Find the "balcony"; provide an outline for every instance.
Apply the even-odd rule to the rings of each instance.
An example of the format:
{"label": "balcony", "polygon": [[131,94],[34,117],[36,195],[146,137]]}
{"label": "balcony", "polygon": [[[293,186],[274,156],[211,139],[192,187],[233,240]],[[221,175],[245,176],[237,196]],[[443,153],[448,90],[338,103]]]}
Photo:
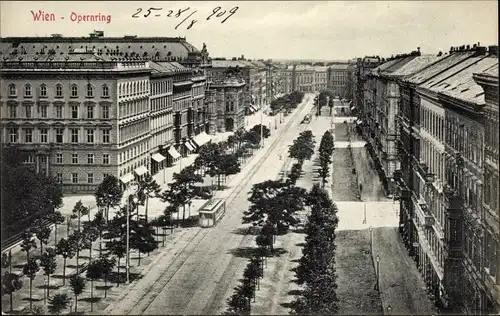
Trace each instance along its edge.
{"label": "balcony", "polygon": [[435,174],[428,172],[428,168],[426,164],[424,163],[418,163],[417,166],[417,173],[419,176],[426,184],[430,184],[434,182],[435,180]]}
{"label": "balcony", "polygon": [[414,206],[415,204],[415,210],[416,214],[423,226],[430,227],[435,224],[435,222],[434,218],[428,209],[425,201],[423,198],[419,198],[418,201],[414,195],[412,199],[413,201]]}

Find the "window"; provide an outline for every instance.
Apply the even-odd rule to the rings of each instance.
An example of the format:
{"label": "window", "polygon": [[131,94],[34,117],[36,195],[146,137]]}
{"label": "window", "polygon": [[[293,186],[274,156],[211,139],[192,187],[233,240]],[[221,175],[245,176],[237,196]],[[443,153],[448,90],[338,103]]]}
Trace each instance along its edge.
{"label": "window", "polygon": [[78,117],[78,105],[72,105],[71,110],[72,108],[72,117],[73,119],[77,119]]}
{"label": "window", "polygon": [[103,85],[102,88],[102,97],[109,97],[109,87],[107,85]]}
{"label": "window", "polygon": [[16,86],[14,84],[10,84],[9,87],[9,96],[16,96],[17,94]]}
{"label": "window", "polygon": [[16,118],[17,114],[17,106],[13,105],[10,105],[9,108],[9,117],[12,118]]}
{"label": "window", "polygon": [[74,143],[78,143],[79,133],[78,129],[71,129],[71,142]]}
{"label": "window", "polygon": [[92,85],[91,84],[87,84],[86,89],[86,96],[89,97],[94,97],[94,93],[93,89],[94,90]]}
{"label": "window", "polygon": [[77,98],[78,96],[78,89],[77,85],[72,85],[71,88],[71,97],[73,98]]}
{"label": "window", "polygon": [[62,108],[64,108],[60,105],[56,105],[55,107],[56,113],[56,118],[62,118]]}
{"label": "window", "polygon": [[94,164],[94,155],[93,153],[89,153],[88,155],[87,153],[87,163],[90,164]]}
{"label": "window", "polygon": [[109,154],[105,153],[103,155],[103,164],[110,164]]}
{"label": "window", "polygon": [[94,106],[92,105],[88,105],[87,108],[87,118],[89,119],[93,119],[94,117]]}
{"label": "window", "polygon": [[48,130],[47,128],[44,128],[40,129],[40,142],[43,143],[47,143],[48,141]]}
{"label": "window", "polygon": [[57,84],[55,88],[56,96],[58,98],[62,97],[63,95],[63,89],[61,84]]}
{"label": "window", "polygon": [[9,128],[9,142],[12,143],[16,143],[17,141],[17,128]]}
{"label": "window", "polygon": [[41,106],[40,110],[41,118],[47,118],[47,111],[48,107],[46,106]]}
{"label": "window", "polygon": [[30,105],[26,105],[25,108],[25,117],[27,118],[31,118],[32,106]]}
{"label": "window", "polygon": [[32,97],[32,89],[31,85],[27,84],[24,87],[24,96],[27,97]]}
{"label": "window", "polygon": [[102,105],[102,118],[105,119],[109,119],[109,107],[108,105],[104,105],[103,107]]}
{"label": "window", "polygon": [[56,173],[56,182],[60,184],[63,182],[63,177],[62,173]]}
{"label": "window", "polygon": [[72,173],[72,183],[74,184],[78,184],[78,173]]}
{"label": "window", "polygon": [[63,162],[63,154],[61,153],[57,153],[56,156],[56,164],[62,164]]}
{"label": "window", "polygon": [[103,138],[102,142],[106,144],[110,143],[110,130],[103,130],[102,133]]}
{"label": "window", "polygon": [[78,154],[76,153],[72,153],[72,164],[78,164]]}
{"label": "window", "polygon": [[88,129],[86,130],[87,138],[87,143],[94,143],[94,130],[92,129]]}
{"label": "window", "polygon": [[32,143],[33,139],[32,138],[32,129],[31,129],[27,128],[29,129],[24,129],[25,138],[25,142],[28,143]]}
{"label": "window", "polygon": [[91,184],[94,182],[94,174],[92,173],[88,173],[87,177],[87,181],[90,185]]}
{"label": "window", "polygon": [[56,143],[63,143],[63,140],[64,128],[56,128]]}
{"label": "window", "polygon": [[47,97],[47,89],[46,85],[42,84],[40,87],[40,97],[44,98]]}

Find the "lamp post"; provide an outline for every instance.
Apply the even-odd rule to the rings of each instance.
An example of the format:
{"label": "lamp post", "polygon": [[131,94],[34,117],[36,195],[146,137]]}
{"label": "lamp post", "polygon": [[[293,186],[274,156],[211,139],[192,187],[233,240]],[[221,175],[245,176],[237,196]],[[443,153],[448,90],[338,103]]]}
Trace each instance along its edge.
{"label": "lamp post", "polygon": [[366,207],[366,201],[364,204],[364,217],[363,224],[366,224],[367,220],[367,217],[366,210],[367,212]]}
{"label": "lamp post", "polygon": [[377,278],[376,287],[378,291],[380,290],[379,285],[379,278],[380,280],[379,276],[380,272],[379,271],[379,264],[380,258],[378,254],[376,257],[376,272]]}
{"label": "lamp post", "polygon": [[[126,274],[127,284],[130,284],[130,229],[130,216],[132,207],[131,202],[129,197],[128,201],[126,219]],[[139,188],[138,184],[134,181],[130,186],[131,189],[133,193],[130,195],[134,196],[132,201],[134,204],[138,202],[138,198],[137,198],[136,194]]]}
{"label": "lamp post", "polygon": [[370,237],[370,253],[373,254],[373,250],[372,237],[372,228],[370,225],[369,229]]}

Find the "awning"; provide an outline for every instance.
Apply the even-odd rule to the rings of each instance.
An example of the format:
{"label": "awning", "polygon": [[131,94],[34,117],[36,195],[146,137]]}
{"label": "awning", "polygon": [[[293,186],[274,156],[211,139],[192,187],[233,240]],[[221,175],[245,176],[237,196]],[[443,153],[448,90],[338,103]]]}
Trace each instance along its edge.
{"label": "awning", "polygon": [[167,158],[165,157],[159,153],[154,153],[156,154],[153,154],[151,158],[157,162],[161,162]]}
{"label": "awning", "polygon": [[180,158],[181,156],[175,148],[176,147],[171,146],[168,150],[168,152],[174,160]]}
{"label": "awning", "polygon": [[187,148],[187,149],[191,151],[195,151],[195,149],[189,142],[185,142],[184,144]]}
{"label": "awning", "polygon": [[255,110],[250,104],[247,108],[250,114],[254,113],[255,111]]}
{"label": "awning", "polygon": [[139,176],[141,176],[147,173],[148,171],[148,170],[145,166],[141,166],[137,168],[133,171]]}
{"label": "awning", "polygon": [[358,119],[356,122],[358,125],[362,123],[362,120]]}
{"label": "awning", "polygon": [[205,133],[207,132],[201,132],[200,134],[196,135],[193,139],[194,143],[199,147],[200,147],[207,143],[211,141],[211,140],[210,136]]}
{"label": "awning", "polygon": [[134,175],[132,173],[128,173],[126,174],[120,178],[120,181],[125,184],[126,184],[133,180],[134,179]]}
{"label": "awning", "polygon": [[252,104],[252,105],[249,106],[254,110],[252,111],[256,112],[258,111],[258,107]]}

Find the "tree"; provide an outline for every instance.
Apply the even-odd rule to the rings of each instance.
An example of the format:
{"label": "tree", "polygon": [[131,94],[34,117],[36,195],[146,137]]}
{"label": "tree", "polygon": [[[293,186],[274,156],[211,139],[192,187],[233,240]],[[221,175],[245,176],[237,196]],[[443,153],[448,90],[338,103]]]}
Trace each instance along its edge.
{"label": "tree", "polygon": [[92,258],[92,253],[93,243],[98,239],[99,235],[99,230],[94,226],[90,223],[84,227],[84,229],[82,233],[83,239],[82,243],[83,249],[89,249],[89,263],[91,262]]}
{"label": "tree", "polygon": [[21,237],[22,237],[21,249],[26,252],[27,260],[28,262],[30,258],[30,252],[32,249],[36,249],[37,247],[36,243],[33,237],[33,233],[31,230],[27,230],[23,232]]}
{"label": "tree", "polygon": [[48,226],[43,226],[39,221],[34,229],[35,234],[38,239],[40,242],[40,255],[44,254],[43,253],[43,244],[47,245],[50,237],[51,232],[51,228]]}
{"label": "tree", "polygon": [[100,279],[103,275],[100,262],[98,260],[96,261],[92,261],[89,265],[86,272],[86,276],[91,282],[90,292],[91,294],[91,311],[93,311],[93,284],[94,280]]}
{"label": "tree", "polygon": [[322,180],[322,188],[324,188],[326,182],[327,183],[328,182],[327,179],[329,175],[329,167],[331,162],[330,157],[324,157],[326,156],[320,154],[320,167],[318,171],[318,174]]}
{"label": "tree", "polygon": [[105,218],[102,210],[100,210],[95,214],[94,218],[91,223],[92,227],[93,227],[97,230],[99,239],[99,256],[103,255],[102,254],[102,235],[105,230],[107,227]]}
{"label": "tree", "polygon": [[300,178],[302,170],[302,166],[300,163],[297,163],[293,164],[290,172],[288,176],[288,180],[293,184],[295,185],[297,180]]}
{"label": "tree", "polygon": [[141,253],[149,253],[157,248],[157,244],[154,235],[154,230],[151,225],[140,219],[140,220],[132,222],[130,226],[130,249],[136,249],[139,253],[139,260],[138,264],[140,265]]}
{"label": "tree", "polygon": [[125,257],[126,253],[126,246],[123,242],[122,240],[113,240],[108,243],[107,246],[111,253],[112,254],[118,258],[117,267],[118,271],[117,272],[118,277],[117,278],[117,286],[119,286],[121,276],[120,275],[120,263],[121,259]]}
{"label": "tree", "polygon": [[82,232],[78,230],[76,231],[75,231],[69,236],[68,241],[76,251],[76,272],[78,275],[79,271],[79,257],[80,251],[86,248],[88,244],[88,241],[85,236],[83,232]]}
{"label": "tree", "polygon": [[105,287],[105,299],[107,296],[107,280],[109,275],[112,271],[116,263],[116,262],[115,258],[110,258],[107,256],[102,256],[98,261],[103,277],[104,275]]}
{"label": "tree", "polygon": [[250,195],[249,200],[251,204],[248,210],[244,212],[243,223],[254,223],[254,225],[261,225],[266,222],[274,229],[273,234],[287,231],[289,225],[294,225],[298,223],[298,219],[295,218],[295,214],[303,208],[306,191],[301,188],[293,186],[288,183],[274,180],[267,180],[267,181],[255,184],[249,193]]}
{"label": "tree", "polygon": [[86,284],[85,279],[78,274],[75,274],[70,277],[70,285],[73,292],[75,296],[75,313],[77,312],[78,296],[82,294],[85,288]]}
{"label": "tree", "polygon": [[0,165],[2,177],[1,185],[2,207],[2,240],[13,236],[31,226],[36,219],[44,218],[62,205],[62,192],[61,187],[54,178],[48,177],[42,172],[38,173],[32,167],[21,163],[26,159],[27,154],[21,152],[16,148],[6,148],[4,147],[0,156]]}
{"label": "tree", "polygon": [[263,138],[267,138],[270,137],[271,133],[270,129],[266,126],[264,125],[258,124],[254,126],[248,131],[253,132],[255,132],[259,134],[259,136],[261,132],[261,128],[262,126]]}
{"label": "tree", "polygon": [[329,198],[328,193],[315,184],[309,193],[306,199],[306,205],[311,206],[311,213],[308,217],[308,222],[305,229],[306,233],[306,242],[296,272],[298,283],[306,285],[300,296],[295,302],[295,311],[298,313],[305,313],[318,315],[329,314],[335,314],[337,310],[336,282],[335,267],[335,230],[338,224],[338,219],[336,215],[336,207],[332,200]]}
{"label": "tree", "polygon": [[57,226],[60,224],[64,223],[65,219],[65,218],[61,213],[60,211],[54,211],[47,216],[47,220],[51,223],[54,224],[54,241],[56,244],[57,240]]}
{"label": "tree", "polygon": [[[156,228],[156,235],[158,240],[159,232],[160,231],[158,231],[161,226],[162,230],[162,247],[164,246],[165,238],[165,233],[166,227],[169,223],[169,216],[163,214],[153,219],[150,223],[151,225]],[[157,239],[157,243],[159,242]]]}
{"label": "tree", "polygon": [[66,293],[62,293],[64,294],[57,294],[50,298],[49,299],[49,304],[48,309],[51,314],[55,314],[57,315],[61,314],[63,310],[67,309],[70,303],[70,299]]}
{"label": "tree", "polygon": [[152,176],[148,173],[143,178],[139,180],[139,189],[140,195],[143,195],[145,200],[145,215],[146,223],[148,220],[148,202],[150,198],[157,198],[161,191],[161,186],[156,182]]}
{"label": "tree", "polygon": [[319,152],[331,157],[333,153],[334,149],[334,140],[333,136],[330,131],[327,130],[323,135],[320,142]]}
{"label": "tree", "polygon": [[73,209],[73,213],[71,216],[72,219],[77,218],[78,220],[78,226],[77,230],[80,231],[81,217],[85,215],[89,215],[90,214],[90,210],[88,207],[84,206],[80,199],[75,205]]}
{"label": "tree", "polygon": [[226,313],[226,315],[250,315],[250,305],[247,298],[243,295],[243,287],[242,285],[238,285],[234,290],[235,290],[234,294],[228,299],[228,309]]}
{"label": "tree", "polygon": [[289,157],[299,160],[297,161],[302,165],[304,161],[310,159],[314,153],[315,144],[314,137],[310,131],[305,131],[300,134],[298,138],[294,140],[293,144],[289,148]]}
{"label": "tree", "polygon": [[75,245],[67,240],[68,239],[61,238],[59,242],[57,243],[56,248],[56,254],[62,256],[64,260],[63,261],[63,286],[65,285],[65,281],[66,263],[68,258],[71,258],[70,259],[74,257],[76,253]]}
{"label": "tree", "polygon": [[9,295],[10,303],[10,312],[12,315],[13,311],[13,294],[17,291],[21,289],[23,285],[21,278],[21,276],[17,274],[9,272],[6,272],[3,277],[2,280],[2,293]]}
{"label": "tree", "polygon": [[222,155],[220,158],[219,173],[217,174],[218,180],[218,189],[220,189],[220,176],[221,174],[225,176],[227,176],[239,173],[241,171],[240,166],[240,164],[236,155],[231,155],[225,154],[227,155]]}
{"label": "tree", "polygon": [[30,289],[29,293],[30,299],[30,310],[32,310],[32,285],[33,281],[35,278],[37,273],[40,269],[40,267],[35,259],[31,258],[25,264],[23,268],[23,274],[27,276],[29,278],[30,282]]}
{"label": "tree", "polygon": [[7,269],[8,267],[10,274],[12,271],[12,253],[10,249],[8,253],[2,253],[1,261],[1,265],[2,269]]}
{"label": "tree", "polygon": [[54,248],[47,248],[45,252],[41,255],[40,266],[44,269],[44,273],[47,277],[47,286],[46,290],[48,292],[46,293],[47,297],[49,297],[50,291],[50,276],[54,273],[55,273],[57,267],[56,256],[56,252]]}
{"label": "tree", "polygon": [[260,130],[259,132],[253,131],[247,131],[244,135],[243,137],[244,141],[248,142],[249,143],[254,146],[257,146],[261,141]]}
{"label": "tree", "polygon": [[109,211],[110,207],[115,207],[120,205],[123,194],[119,181],[114,175],[109,175],[104,178],[102,183],[98,187],[95,193],[96,202],[98,207],[105,209],[105,216],[107,222],[109,218]]}
{"label": "tree", "polygon": [[173,201],[180,203],[183,207],[183,223],[185,219],[185,205],[191,201],[192,199],[196,197],[197,190],[195,190],[194,184],[204,182],[202,176],[195,173],[195,168],[191,166],[188,166],[179,173],[174,173],[173,178],[174,182],[168,185],[171,191],[170,194],[176,194],[179,196]]}

